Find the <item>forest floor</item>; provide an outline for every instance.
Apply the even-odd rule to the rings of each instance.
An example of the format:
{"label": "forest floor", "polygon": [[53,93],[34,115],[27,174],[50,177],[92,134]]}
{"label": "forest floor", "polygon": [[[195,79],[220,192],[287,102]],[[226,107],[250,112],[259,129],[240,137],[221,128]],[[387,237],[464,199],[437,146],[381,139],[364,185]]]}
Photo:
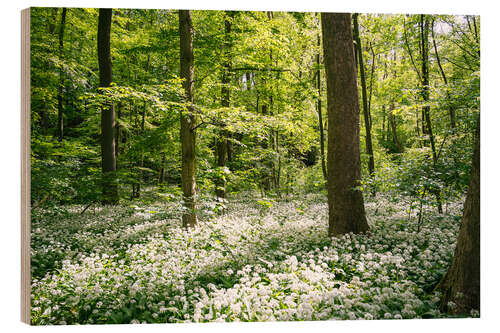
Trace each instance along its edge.
{"label": "forest floor", "polygon": [[462,202],[449,204],[446,213],[440,216],[428,207],[421,230],[417,233],[417,220],[415,212],[409,215],[405,205],[389,201],[381,195],[366,200],[367,215],[371,230],[369,235],[347,235],[339,239],[327,236],[327,206],[325,197],[313,194],[280,201],[255,199],[248,195],[229,203],[225,214],[202,215],[197,229],[186,230],[181,227],[178,203],[158,202],[154,204],[110,207],[91,207],[82,214],[83,206],[75,206],[33,211],[31,244],[32,268],[32,324],[41,324],[242,321],[429,318],[443,317],[438,308],[439,294],[432,289],[445,272],[452,257],[461,216]]}

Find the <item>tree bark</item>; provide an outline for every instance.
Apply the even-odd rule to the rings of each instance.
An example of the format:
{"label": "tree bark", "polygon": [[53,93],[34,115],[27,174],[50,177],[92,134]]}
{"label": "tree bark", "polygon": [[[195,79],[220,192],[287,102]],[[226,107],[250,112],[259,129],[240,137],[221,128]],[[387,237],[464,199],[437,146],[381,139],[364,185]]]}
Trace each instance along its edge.
{"label": "tree bark", "polygon": [[329,236],[336,236],[351,232],[360,233],[370,231],[367,223],[362,193],[359,189],[361,175],[359,137],[359,100],[354,53],[351,19],[351,14],[321,13],[322,25],[324,56],[327,86],[328,134],[328,195],[329,217]]}
{"label": "tree bark", "polygon": [[58,35],[59,41],[59,76],[58,95],[57,100],[58,98],[58,126],[57,130],[58,134],[58,140],[62,141],[64,133],[63,107],[64,73],[62,66],[62,62],[64,58],[64,34],[65,24],[66,18],[67,8],[64,7],[62,11],[61,18],[61,22],[60,22]]}
{"label": "tree bark", "polygon": [[[224,29],[224,44],[222,84],[221,93],[221,105],[228,108],[230,105],[230,97],[231,71],[232,64],[231,57],[231,32],[233,12],[225,12]],[[228,131],[222,128],[217,139],[216,152],[217,150],[217,165],[219,172],[216,178],[216,196],[221,199],[226,199],[226,183],[224,169],[226,165],[228,153]]]}
{"label": "tree bark", "polygon": [[[441,301],[441,310],[457,314],[469,314],[471,309],[480,310],[480,138],[479,119],[476,133],[476,137],[471,174],[469,185],[464,206],[464,210],[461,223],[457,243],[451,265],[443,278],[440,282],[437,287],[443,293]],[[448,306],[450,301],[456,304],[455,308]]]}
{"label": "tree bark", "polygon": [[191,18],[189,10],[179,10],[180,51],[180,73],[183,80],[183,86],[185,94],[185,101],[188,105],[185,111],[182,111],[180,117],[181,129],[182,171],[182,185],[184,205],[186,209],[182,217],[183,227],[193,227],[197,224],[196,207],[195,153],[196,123],[196,119],[192,105],[193,101],[193,79],[194,73],[193,60],[194,62],[192,40],[193,30]]}
{"label": "tree bark", "polygon": [[374,160],[372,143],[370,118],[368,106],[366,83],[366,79],[360,38],[359,34],[358,13],[353,14],[354,36],[355,45],[357,52],[358,59],[357,63],[359,67],[361,82],[362,93],[363,111],[365,127],[365,138],[366,152],[369,158],[368,161],[368,168],[370,176],[374,173]]}
{"label": "tree bark", "polygon": [[[114,106],[112,102],[105,102],[101,109],[101,151],[103,178],[103,187],[102,191],[104,204],[114,204],[118,202],[118,188],[115,179],[116,175],[115,140],[114,132],[115,124],[115,119]],[[98,35],[97,37],[100,87],[109,87],[112,81],[112,67],[110,51],[110,33],[111,27],[112,9],[99,9]]]}
{"label": "tree bark", "polygon": [[[433,163],[434,168],[437,166],[437,154],[435,144],[435,139],[433,134],[430,114],[429,97],[429,52],[428,48],[429,26],[429,18],[423,14],[420,17],[421,46],[422,66],[422,97],[424,102],[424,106],[422,110],[423,121],[422,130],[423,133],[428,134],[431,147]],[[438,212],[442,214],[442,205],[439,190],[433,192],[435,192],[438,208]]]}

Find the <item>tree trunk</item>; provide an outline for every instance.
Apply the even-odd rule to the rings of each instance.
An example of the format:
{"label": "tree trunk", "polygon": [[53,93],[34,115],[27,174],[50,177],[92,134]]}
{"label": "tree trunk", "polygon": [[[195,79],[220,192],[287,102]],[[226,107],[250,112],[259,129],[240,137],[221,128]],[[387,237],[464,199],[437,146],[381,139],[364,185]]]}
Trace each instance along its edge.
{"label": "tree trunk", "polygon": [[[142,181],[143,177],[143,173],[142,169],[144,166],[144,150],[142,146],[140,155],[139,164],[138,163],[139,169],[137,175],[138,180],[137,183],[135,191],[135,198],[140,198],[141,186]],[[141,125],[140,135],[142,136],[144,135],[145,127],[146,115],[146,111],[147,105],[145,100],[144,102],[142,114]]]}
{"label": "tree trunk", "polygon": [[159,178],[159,184],[163,184],[165,181],[165,154],[164,152],[160,155],[162,156],[160,169]]}
{"label": "tree trunk", "polygon": [[368,232],[369,228],[366,218],[362,193],[359,189],[361,175],[359,137],[359,100],[354,53],[351,19],[351,14],[321,13],[322,23],[324,58],[326,73],[327,88],[328,132],[328,195],[329,217],[329,236],[336,236],[351,232],[356,233]]}
{"label": "tree trunk", "polygon": [[59,71],[59,75],[58,98],[57,96],[58,102],[58,124],[57,128],[58,136],[58,140],[62,141],[64,133],[63,106],[63,102],[64,72],[62,66],[62,62],[64,58],[64,33],[66,17],[67,8],[64,7],[62,11],[61,17],[61,21],[59,27],[59,67],[60,65]]}
{"label": "tree trunk", "polygon": [[324,132],[322,112],[321,89],[321,81],[320,58],[321,36],[318,34],[317,40],[318,52],[316,56],[316,62],[317,68],[316,75],[318,96],[317,105],[318,121],[319,125],[320,143],[320,151],[321,163],[322,171],[325,182],[327,182],[328,178],[325,157],[324,136]]}
{"label": "tree trunk", "polygon": [[[115,180],[116,176],[115,139],[114,133],[115,119],[114,106],[112,102],[106,102],[101,109],[101,149],[103,180],[103,204],[114,204],[118,202],[118,188]],[[109,87],[112,81],[112,67],[110,51],[110,33],[111,27],[112,9],[99,9],[98,35],[97,37],[100,87]]]}
{"label": "tree trunk", "polygon": [[354,36],[355,46],[357,49],[357,53],[358,59],[357,63],[359,67],[361,82],[362,91],[363,111],[365,127],[365,138],[366,152],[369,158],[368,163],[368,168],[370,176],[374,173],[374,160],[372,143],[371,132],[370,116],[369,114],[367,97],[366,80],[363,57],[362,52],[361,43],[359,35],[358,13],[353,14],[354,32]]}
{"label": "tree trunk", "polygon": [[449,107],[450,125],[451,128],[454,129],[456,128],[456,121],[455,108],[451,105],[450,101],[451,99],[450,94],[448,90],[448,81],[444,71],[442,67],[438,51],[433,27],[434,27],[433,22],[431,26],[431,30],[433,39],[433,44],[437,62],[443,81],[445,85],[446,93],[446,97],[448,101],[448,103],[450,103]]}
{"label": "tree trunk", "polygon": [[389,110],[389,114],[388,116],[392,134],[393,142],[397,149],[398,154],[399,153],[403,153],[403,148],[399,140],[397,133],[397,126],[395,120],[394,114],[393,113],[394,105],[391,105],[391,109]]}
{"label": "tree trunk", "polygon": [[48,31],[51,35],[52,34],[56,31],[55,30],[57,23],[57,19],[58,9],[60,8],[54,7],[52,9],[52,15],[51,19],[48,23]]}
{"label": "tree trunk", "polygon": [[[230,95],[231,73],[232,62],[231,61],[231,31],[233,12],[226,12],[225,15],[226,15],[224,23],[225,28],[224,43],[223,66],[222,84],[221,93],[222,100],[221,101],[221,105],[228,108],[230,105]],[[228,139],[227,141],[228,131],[222,128],[217,139],[216,152],[217,150],[217,166],[219,170],[219,173],[216,178],[216,196],[221,199],[226,199],[226,183],[224,169],[226,165],[228,153]]]}
{"label": "tree trunk", "polygon": [[185,101],[188,105],[186,109],[181,112],[180,119],[181,126],[182,166],[182,185],[184,205],[186,210],[183,214],[182,221],[184,227],[193,227],[197,224],[196,207],[195,155],[196,119],[192,105],[193,101],[193,78],[194,74],[193,61],[194,59],[192,41],[193,30],[191,18],[189,10],[179,10],[180,51],[180,73],[183,80],[183,86],[185,93]]}
{"label": "tree trunk", "polygon": [[[471,176],[464,206],[464,210],[454,255],[450,266],[447,272],[437,287],[443,293],[441,301],[441,310],[451,312],[457,314],[469,314],[471,309],[480,310],[480,139],[479,120],[476,132],[476,139],[471,172]],[[450,301],[456,304],[454,308],[449,306]]]}
{"label": "tree trunk", "polygon": [[[421,46],[422,64],[422,97],[425,103],[422,111],[423,120],[422,133],[428,134],[431,147],[433,163],[434,167],[436,167],[437,161],[437,154],[435,144],[435,140],[432,129],[432,125],[430,116],[429,95],[429,62],[428,55],[429,19],[427,16],[422,14],[420,18]],[[435,192],[438,208],[438,212],[442,214],[442,204],[439,189]]]}
{"label": "tree trunk", "polygon": [[370,129],[371,129],[373,124],[372,123],[371,108],[371,104],[373,92],[373,82],[375,67],[375,59],[376,61],[375,53],[373,49],[373,47],[370,42],[370,50],[372,54],[372,62],[370,78],[370,85],[368,103],[368,110]]}
{"label": "tree trunk", "polygon": [[386,114],[385,105],[382,105],[382,143],[383,141],[385,145],[385,142],[386,138],[385,133],[385,126]]}
{"label": "tree trunk", "polygon": [[[119,168],[118,163],[119,149],[122,138],[122,129],[120,125],[116,124],[116,128],[115,135],[116,133],[115,142],[115,151],[116,169],[118,169]],[[121,119],[122,103],[120,100],[117,105],[117,112],[116,116],[119,121]]]}

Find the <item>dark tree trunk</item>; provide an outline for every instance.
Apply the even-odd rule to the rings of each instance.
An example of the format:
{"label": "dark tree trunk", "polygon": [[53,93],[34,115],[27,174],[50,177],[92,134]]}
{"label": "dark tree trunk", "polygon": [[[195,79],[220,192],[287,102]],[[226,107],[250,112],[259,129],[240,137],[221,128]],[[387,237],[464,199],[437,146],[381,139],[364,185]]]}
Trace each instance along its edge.
{"label": "dark tree trunk", "polygon": [[422,97],[424,102],[423,113],[423,119],[424,123],[423,127],[425,129],[424,133],[429,135],[429,138],[431,146],[433,161],[436,162],[437,156],[435,146],[435,142],[432,130],[432,125],[430,116],[429,95],[429,71],[428,46],[428,42],[429,24],[428,19],[425,15],[421,15],[420,27],[421,37],[421,45],[422,67]]}
{"label": "dark tree trunk", "polygon": [[183,80],[183,86],[185,94],[185,101],[188,105],[186,109],[181,112],[180,119],[181,126],[182,166],[182,185],[184,205],[186,210],[183,214],[182,221],[184,227],[193,227],[197,224],[196,205],[195,157],[196,119],[192,105],[193,101],[193,79],[194,73],[193,60],[194,62],[192,40],[193,30],[191,18],[189,10],[179,10],[180,51],[180,73]]}
{"label": "dark tree trunk", "polygon": [[403,153],[403,148],[399,140],[397,133],[397,127],[394,115],[393,113],[394,105],[391,105],[391,109],[389,111],[389,116],[388,114],[389,121],[391,128],[393,142],[397,149],[398,154],[399,153]]}
{"label": "dark tree trunk", "polygon": [[317,67],[316,76],[316,82],[318,94],[317,107],[318,118],[320,139],[320,151],[321,163],[322,171],[325,182],[327,182],[328,178],[325,157],[324,134],[323,119],[322,112],[321,89],[321,85],[320,54],[321,40],[321,36],[318,34],[317,40],[318,52],[316,56],[316,63]]}
{"label": "dark tree trunk", "polygon": [[444,71],[442,67],[438,51],[434,33],[433,24],[431,25],[431,29],[433,40],[433,44],[437,62],[443,81],[445,85],[446,93],[446,97],[448,101],[449,105],[450,127],[453,129],[457,128],[456,127],[456,120],[455,109],[453,105],[451,105],[451,98],[448,89],[448,81]]}
{"label": "dark tree trunk", "polygon": [[[429,18],[425,15],[421,14],[420,19],[421,45],[422,67],[422,97],[424,102],[424,106],[422,112],[423,121],[422,130],[423,133],[428,134],[431,147],[433,164],[436,168],[437,160],[437,154],[435,144],[435,140],[432,129],[432,124],[430,114],[429,97],[429,61],[428,57],[429,55],[428,48],[429,26]],[[438,208],[438,212],[442,214],[442,205],[439,190],[435,192]]]}
{"label": "dark tree trunk", "polygon": [[58,35],[59,41],[59,62],[60,64],[59,73],[58,100],[58,124],[57,128],[58,136],[58,140],[62,141],[64,133],[63,107],[64,75],[64,71],[62,67],[62,62],[64,58],[64,33],[66,17],[67,8],[63,8],[61,16],[61,21],[59,27],[59,31]]}
{"label": "dark tree trunk", "polygon": [[370,124],[370,128],[371,130],[373,123],[372,125],[371,107],[371,103],[373,91],[373,82],[375,67],[375,59],[376,61],[375,53],[373,49],[373,47],[370,42],[370,49],[372,56],[372,62],[370,78],[370,85],[368,103],[368,112]]}
{"label": "dark tree trunk", "polygon": [[354,36],[355,46],[357,50],[357,55],[358,59],[357,63],[359,67],[361,82],[362,93],[363,109],[365,128],[366,133],[365,138],[366,152],[369,158],[368,161],[368,168],[370,176],[374,173],[374,160],[372,143],[370,118],[368,106],[366,83],[366,79],[361,44],[359,34],[358,13],[353,14],[354,32]]}
{"label": "dark tree trunk", "polygon": [[[437,287],[443,293],[441,301],[441,310],[451,312],[457,314],[469,314],[471,309],[480,310],[480,139],[479,120],[476,133],[476,137],[470,181],[464,206],[464,210],[454,255],[450,266],[447,272]],[[450,301],[455,303],[456,307],[452,308],[447,305]]]}
{"label": "dark tree trunk", "polygon": [[[103,204],[114,204],[118,202],[118,189],[115,180],[116,163],[115,152],[115,138],[114,133],[115,121],[114,106],[112,102],[107,102],[102,106],[101,115],[101,149],[103,180]],[[99,71],[100,87],[109,87],[112,81],[112,67],[110,51],[110,33],[111,27],[112,9],[99,9],[98,36],[97,35]]]}
{"label": "dark tree trunk", "polygon": [[[231,59],[231,30],[233,14],[232,12],[226,12],[225,15],[226,15],[224,23],[225,29],[224,39],[223,70],[222,79],[221,98],[221,105],[228,108],[230,105],[230,95],[231,73],[232,62]],[[226,129],[222,128],[217,139],[217,144],[216,148],[217,154],[217,166],[219,169],[219,173],[216,179],[216,196],[222,199],[226,199],[226,185],[225,174],[223,170],[226,166],[228,151],[228,141],[227,139],[228,133]]]}
{"label": "dark tree trunk", "polygon": [[56,31],[55,30],[57,23],[57,19],[58,9],[60,8],[55,7],[53,8],[52,9],[52,14],[51,21],[49,21],[48,26],[48,31],[51,35],[52,34]]}
{"label": "dark tree trunk", "polygon": [[385,133],[385,126],[386,114],[385,105],[383,105],[382,108],[382,142],[385,142],[386,138]]}
{"label": "dark tree trunk", "polygon": [[165,153],[162,153],[161,156],[162,156],[160,169],[159,178],[159,184],[163,184],[165,181]]}
{"label": "dark tree trunk", "polygon": [[361,175],[359,137],[359,100],[354,53],[351,19],[350,14],[321,13],[322,23],[324,58],[326,73],[327,88],[328,132],[328,195],[329,217],[329,236],[336,236],[351,232],[356,233],[368,232],[369,228],[366,218],[362,193],[359,189]]}

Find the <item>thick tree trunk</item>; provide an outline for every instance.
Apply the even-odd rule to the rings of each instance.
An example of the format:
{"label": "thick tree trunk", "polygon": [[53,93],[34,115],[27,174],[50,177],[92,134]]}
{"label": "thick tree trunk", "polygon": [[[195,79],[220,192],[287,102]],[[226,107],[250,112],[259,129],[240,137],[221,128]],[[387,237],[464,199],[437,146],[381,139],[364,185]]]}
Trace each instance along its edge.
{"label": "thick tree trunk", "polygon": [[359,137],[359,100],[354,53],[351,19],[350,14],[321,13],[322,23],[324,58],[326,73],[327,88],[328,132],[328,195],[329,217],[329,236],[336,236],[351,232],[360,233],[370,230],[366,218],[362,193],[359,189],[361,175]]}
{"label": "thick tree trunk", "polygon": [[371,176],[374,172],[374,160],[372,143],[370,118],[368,106],[366,83],[366,79],[360,38],[359,33],[358,15],[356,12],[353,16],[354,30],[354,36],[355,46],[357,49],[357,55],[358,59],[357,63],[359,67],[361,82],[362,93],[363,111],[365,127],[365,138],[366,152],[369,158],[368,161],[368,171]]}
{"label": "thick tree trunk", "polygon": [[197,224],[196,207],[195,155],[196,119],[192,105],[193,101],[193,79],[194,73],[193,60],[194,62],[192,40],[193,30],[191,18],[189,10],[179,10],[180,51],[180,73],[183,80],[183,86],[185,93],[185,101],[188,105],[187,110],[183,110],[180,116],[181,129],[182,163],[182,185],[184,205],[186,210],[183,214],[182,221],[184,227],[193,227]]}
{"label": "thick tree trunk", "polygon": [[[469,314],[471,309],[480,310],[480,139],[479,120],[476,133],[476,137],[470,181],[464,206],[464,210],[454,255],[450,266],[447,272],[437,287],[443,293],[441,303],[441,310],[454,313]],[[449,302],[455,303],[456,307],[450,307]]]}
{"label": "thick tree trunk", "polygon": [[64,33],[66,17],[67,8],[63,8],[61,16],[61,21],[59,27],[59,62],[61,67],[59,69],[59,75],[58,98],[57,96],[58,102],[58,124],[57,128],[58,136],[58,140],[62,141],[64,133],[63,107],[64,73],[62,66],[62,62],[64,58]]}
{"label": "thick tree trunk", "polygon": [[[114,106],[112,102],[107,102],[102,106],[101,115],[101,149],[103,180],[103,204],[114,204],[118,202],[118,189],[115,180],[116,163],[115,152],[115,138],[114,133],[115,121]],[[111,27],[112,9],[99,9],[98,36],[97,35],[99,71],[100,87],[109,87],[112,81],[112,67],[110,51],[110,33]]]}

